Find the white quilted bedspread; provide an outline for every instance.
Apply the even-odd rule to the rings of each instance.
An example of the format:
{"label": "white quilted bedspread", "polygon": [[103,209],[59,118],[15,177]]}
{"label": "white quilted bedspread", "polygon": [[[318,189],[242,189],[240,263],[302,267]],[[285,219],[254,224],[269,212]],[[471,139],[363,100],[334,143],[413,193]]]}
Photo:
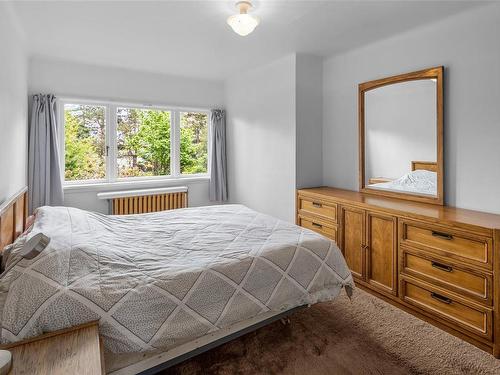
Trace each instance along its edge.
{"label": "white quilted bedspread", "polygon": [[38,210],[34,227],[27,238],[41,231],[51,238],[50,245],[34,260],[23,259],[6,272],[0,281],[3,290],[8,290],[2,321],[2,342],[10,342],[99,319],[100,329],[107,350],[116,353],[135,352],[170,348],[232,324],[271,310],[277,311],[335,298],[343,286],[353,287],[352,277],[341,254],[335,243],[313,232],[259,213],[239,204],[167,211],[141,215],[109,216],[66,207],[43,207]]}

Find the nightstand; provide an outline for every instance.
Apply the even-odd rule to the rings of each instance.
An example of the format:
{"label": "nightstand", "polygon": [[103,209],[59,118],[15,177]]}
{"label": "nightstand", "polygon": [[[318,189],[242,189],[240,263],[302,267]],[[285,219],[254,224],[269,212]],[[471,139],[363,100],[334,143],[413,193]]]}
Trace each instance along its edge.
{"label": "nightstand", "polygon": [[104,374],[104,367],[102,347],[99,336],[97,321],[70,328],[53,332],[19,342],[1,346],[1,349],[9,350],[12,354],[12,367],[9,375],[31,374],[36,375],[91,375]]}

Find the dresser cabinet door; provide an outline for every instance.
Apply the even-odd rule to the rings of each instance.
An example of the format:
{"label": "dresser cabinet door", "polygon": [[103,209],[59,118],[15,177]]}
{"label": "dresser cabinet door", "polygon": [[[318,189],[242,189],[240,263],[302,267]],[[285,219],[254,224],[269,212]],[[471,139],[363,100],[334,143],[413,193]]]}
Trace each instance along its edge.
{"label": "dresser cabinet door", "polygon": [[367,211],[366,216],[367,227],[366,236],[366,281],[381,292],[389,293],[395,295],[397,294],[397,283],[396,279],[397,265],[396,255],[397,253],[397,221],[395,217]]}
{"label": "dresser cabinet door", "polygon": [[343,206],[341,209],[342,231],[342,238],[341,245],[344,256],[353,276],[364,279],[365,274],[364,269],[364,244],[365,222],[365,211],[356,208]]}

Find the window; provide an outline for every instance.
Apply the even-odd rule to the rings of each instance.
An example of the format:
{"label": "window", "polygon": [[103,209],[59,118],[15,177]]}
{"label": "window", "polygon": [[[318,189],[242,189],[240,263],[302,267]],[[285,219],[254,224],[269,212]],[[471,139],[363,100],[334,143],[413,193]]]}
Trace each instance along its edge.
{"label": "window", "polygon": [[177,178],[199,176],[208,176],[209,146],[209,111],[199,111],[124,104],[61,100],[60,115],[64,131],[60,138],[64,140],[63,159],[65,184],[94,183],[141,180],[155,178]]}
{"label": "window", "polygon": [[101,180],[105,178],[106,166],[106,143],[105,139],[106,123],[106,110],[104,106],[90,105],[66,104],[64,108],[65,160],[65,180],[69,181],[80,180]]}
{"label": "window", "polygon": [[170,175],[170,156],[171,142],[170,138],[171,128],[171,112],[167,111],[117,107],[117,147],[118,151],[117,160],[117,173],[119,178],[146,176],[163,176]]}
{"label": "window", "polygon": [[208,116],[206,113],[192,112],[180,112],[180,133],[181,139],[180,146],[180,165],[182,174],[188,174],[207,173],[208,163]]}

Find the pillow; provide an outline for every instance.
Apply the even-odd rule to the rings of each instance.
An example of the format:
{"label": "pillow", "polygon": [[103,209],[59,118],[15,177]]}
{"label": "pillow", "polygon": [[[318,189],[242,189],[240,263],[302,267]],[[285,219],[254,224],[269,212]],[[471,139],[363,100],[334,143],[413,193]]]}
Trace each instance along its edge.
{"label": "pillow", "polygon": [[13,244],[12,244],[5,246],[1,255],[0,272],[1,273],[3,273],[6,268],[6,264],[8,257],[9,257],[13,247]]}
{"label": "pillow", "polygon": [[[7,246],[3,249],[1,264],[2,268],[2,272],[0,276],[0,329],[2,325],[2,320],[4,305],[7,298],[8,293],[10,285],[15,277],[15,272],[5,272],[10,266],[15,264],[22,259],[21,252],[26,242],[27,234],[22,233],[24,234],[19,236],[14,243]],[[1,336],[1,330],[0,332],[0,338]]]}
{"label": "pillow", "polygon": [[[1,253],[0,273],[3,273],[7,267],[7,263],[11,264],[13,263],[8,261],[8,260],[15,246],[16,246],[16,251],[19,250],[17,245],[23,246],[27,236],[32,229],[35,221],[35,215],[32,215],[26,218],[26,228],[24,232],[17,238],[15,242],[11,244],[4,247],[2,254]],[[22,245],[19,243],[22,242]]]}
{"label": "pillow", "polygon": [[2,274],[0,277],[4,277],[3,273],[10,267],[17,262],[22,259],[21,253],[25,244],[27,240],[27,233],[24,233],[16,239],[13,244],[9,245],[4,248],[4,252],[2,254]]}
{"label": "pillow", "polygon": [[33,226],[35,219],[35,215],[31,215],[26,218],[26,228],[27,228],[25,232],[31,230],[32,225]]}

